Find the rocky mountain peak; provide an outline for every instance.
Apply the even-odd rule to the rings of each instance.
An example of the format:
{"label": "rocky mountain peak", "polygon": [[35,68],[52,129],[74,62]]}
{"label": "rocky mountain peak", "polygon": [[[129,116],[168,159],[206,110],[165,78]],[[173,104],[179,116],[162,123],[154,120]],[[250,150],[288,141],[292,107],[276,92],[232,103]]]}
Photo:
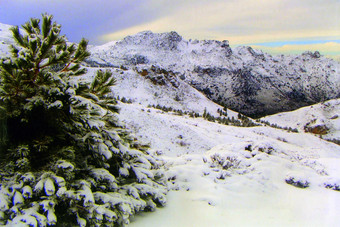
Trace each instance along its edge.
{"label": "rocky mountain peak", "polygon": [[170,32],[162,33],[154,33],[150,31],[145,31],[141,32],[136,34],[137,35],[128,36],[118,43],[118,45],[129,45],[146,46],[164,50],[176,50],[178,45],[183,39],[178,33],[174,31]]}
{"label": "rocky mountain peak", "polygon": [[321,56],[320,52],[319,51],[315,51],[314,53],[310,51],[305,51],[307,52],[302,53],[302,56],[308,56],[314,58],[320,58]]}

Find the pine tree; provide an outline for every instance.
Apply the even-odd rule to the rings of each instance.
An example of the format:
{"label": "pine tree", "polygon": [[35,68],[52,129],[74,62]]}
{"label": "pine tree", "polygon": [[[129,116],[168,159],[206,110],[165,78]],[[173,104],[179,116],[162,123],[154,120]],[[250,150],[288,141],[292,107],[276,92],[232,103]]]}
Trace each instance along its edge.
{"label": "pine tree", "polygon": [[11,46],[12,57],[0,59],[0,155],[0,224],[24,224],[36,226],[56,225],[103,226],[121,225],[129,222],[129,217],[139,211],[152,210],[157,206],[165,204],[166,182],[157,161],[147,153],[146,147],[138,144],[118,122],[116,101],[111,92],[111,88],[116,82],[110,71],[98,71],[92,82],[83,81],[79,76],[86,74],[86,69],[79,64],[91,54],[87,50],[87,41],[82,39],[78,45],[67,43],[66,37],[60,35],[60,25],[52,21],[52,15],[43,14],[41,20],[34,18],[22,26],[24,34],[16,27],[11,28],[16,45]]}

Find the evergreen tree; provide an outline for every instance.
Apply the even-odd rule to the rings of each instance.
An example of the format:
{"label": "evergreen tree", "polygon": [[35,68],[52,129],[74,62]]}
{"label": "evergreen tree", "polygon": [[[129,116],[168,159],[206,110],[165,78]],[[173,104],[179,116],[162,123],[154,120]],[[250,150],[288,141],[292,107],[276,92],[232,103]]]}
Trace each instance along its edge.
{"label": "evergreen tree", "polygon": [[36,226],[56,225],[103,226],[121,225],[129,222],[129,217],[139,211],[152,209],[165,203],[166,182],[157,161],[148,154],[144,146],[138,144],[118,122],[116,101],[111,94],[111,87],[116,83],[110,71],[98,71],[92,82],[83,81],[79,76],[86,74],[86,69],[79,64],[90,55],[87,49],[87,41],[83,39],[78,45],[67,43],[65,37],[60,35],[60,25],[52,21],[52,15],[43,14],[41,21],[34,18],[22,26],[24,34],[16,27],[11,28],[16,45],[11,46],[12,56],[0,60],[0,216],[0,224],[24,224]]}
{"label": "evergreen tree", "polygon": [[203,114],[202,118],[203,117],[205,120],[207,116],[207,108],[205,108]]}

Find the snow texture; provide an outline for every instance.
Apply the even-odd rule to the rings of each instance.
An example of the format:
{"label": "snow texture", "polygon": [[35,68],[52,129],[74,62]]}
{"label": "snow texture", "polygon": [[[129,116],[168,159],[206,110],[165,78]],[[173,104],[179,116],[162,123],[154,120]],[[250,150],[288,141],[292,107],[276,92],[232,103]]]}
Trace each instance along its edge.
{"label": "snow texture", "polygon": [[[255,226],[335,226],[339,224],[340,220],[337,214],[337,205],[340,201],[340,194],[336,189],[339,185],[340,147],[337,145],[323,140],[311,134],[303,133],[291,133],[278,129],[267,127],[242,128],[222,125],[205,121],[201,118],[193,119],[188,117],[176,116],[152,109],[148,111],[142,111],[143,107],[138,104],[121,104],[121,115],[124,122],[135,132],[139,139],[150,143],[155,156],[159,153],[168,169],[168,177],[173,182],[169,185],[173,189],[168,196],[168,206],[148,215],[137,215],[129,226]],[[285,182],[291,177],[296,182],[300,182],[309,187],[301,187],[297,184]],[[179,145],[181,140],[185,142],[186,146]]]}

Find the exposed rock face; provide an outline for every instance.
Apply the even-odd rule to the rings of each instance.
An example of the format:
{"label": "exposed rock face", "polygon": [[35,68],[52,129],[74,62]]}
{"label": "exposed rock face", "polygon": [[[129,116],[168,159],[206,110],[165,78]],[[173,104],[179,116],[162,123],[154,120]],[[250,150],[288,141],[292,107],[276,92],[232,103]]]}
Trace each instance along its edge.
{"label": "exposed rock face", "polygon": [[321,56],[320,52],[318,51],[316,51],[313,53],[309,51],[304,52],[302,55],[306,55],[307,56],[308,55],[313,58],[320,58]]}
{"label": "exposed rock face", "polygon": [[150,68],[136,68],[137,72],[142,76],[152,81],[153,84],[158,85],[164,85],[169,84],[174,87],[177,88],[181,85],[180,84],[177,77],[174,72],[170,71],[168,71],[157,66],[152,65]]}
{"label": "exposed rock face", "polygon": [[136,54],[130,56],[126,56],[124,60],[126,60],[128,64],[134,65],[145,64],[149,63],[149,62],[148,58],[142,55]]}
{"label": "exposed rock face", "polygon": [[172,51],[177,50],[177,48],[178,44],[182,41],[182,37],[180,35],[173,31],[168,33],[156,34],[155,34],[150,31],[146,31],[144,32],[138,33],[137,35],[133,36],[129,36],[125,38],[121,41],[117,42],[117,46],[122,46],[120,47],[135,45],[144,45],[151,46],[157,49],[162,50],[167,50]]}
{"label": "exposed rock face", "polygon": [[314,134],[320,135],[324,135],[328,133],[329,129],[327,126],[323,125],[318,125],[316,126],[305,126],[305,132],[310,132]]}

